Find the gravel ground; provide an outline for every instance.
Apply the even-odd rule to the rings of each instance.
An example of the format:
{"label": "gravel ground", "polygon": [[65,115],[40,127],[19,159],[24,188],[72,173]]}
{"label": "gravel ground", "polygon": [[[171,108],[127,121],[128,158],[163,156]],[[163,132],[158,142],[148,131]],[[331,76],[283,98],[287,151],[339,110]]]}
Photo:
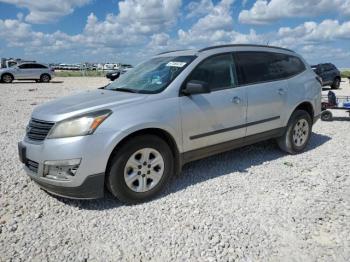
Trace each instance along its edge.
{"label": "gravel ground", "polygon": [[[235,260],[258,261],[350,261],[350,122],[343,111],[334,122],[318,122],[314,127],[314,132],[306,152],[295,156],[283,154],[273,142],[264,142],[205,159],[186,165],[181,176],[174,178],[163,196],[151,202],[134,206],[123,206],[108,194],[104,199],[89,201],[70,200],[51,196],[41,190],[25,175],[17,156],[17,141],[21,140],[28,120],[34,106],[55,98],[85,89],[93,89],[108,82],[103,78],[56,78],[56,82],[47,84],[25,83],[1,84],[0,110],[1,114],[0,137],[0,261],[114,261],[118,260],[135,261],[168,261],[172,260],[231,261]],[[338,93],[350,94],[350,87],[346,79]]]}

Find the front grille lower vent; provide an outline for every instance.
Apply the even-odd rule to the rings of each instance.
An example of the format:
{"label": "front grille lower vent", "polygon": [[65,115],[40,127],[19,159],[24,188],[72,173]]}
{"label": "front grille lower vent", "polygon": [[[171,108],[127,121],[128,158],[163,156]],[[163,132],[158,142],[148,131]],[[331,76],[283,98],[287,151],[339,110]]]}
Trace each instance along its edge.
{"label": "front grille lower vent", "polygon": [[27,159],[26,164],[25,164],[28,168],[29,169],[33,172],[36,173],[38,172],[38,168],[39,164],[37,162]]}
{"label": "front grille lower vent", "polygon": [[53,126],[55,124],[52,122],[50,122],[39,120],[32,118],[27,126],[26,135],[30,140],[39,141],[40,141],[44,140]]}

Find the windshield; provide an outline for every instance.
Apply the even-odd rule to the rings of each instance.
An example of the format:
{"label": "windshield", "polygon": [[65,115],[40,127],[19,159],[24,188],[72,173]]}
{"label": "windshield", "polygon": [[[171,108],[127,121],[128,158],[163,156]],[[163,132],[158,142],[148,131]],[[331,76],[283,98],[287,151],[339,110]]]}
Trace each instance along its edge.
{"label": "windshield", "polygon": [[180,56],[174,57],[156,57],[138,65],[104,88],[111,90],[133,92],[138,93],[158,93],[165,89],[180,73],[186,66],[194,60],[195,56]]}

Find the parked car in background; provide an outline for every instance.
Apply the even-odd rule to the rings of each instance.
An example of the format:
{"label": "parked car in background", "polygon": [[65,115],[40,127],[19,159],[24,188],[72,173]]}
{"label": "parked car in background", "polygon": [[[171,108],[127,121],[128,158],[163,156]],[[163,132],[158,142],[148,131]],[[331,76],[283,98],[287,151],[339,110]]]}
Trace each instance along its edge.
{"label": "parked car in background", "polygon": [[51,68],[45,65],[38,63],[21,63],[23,64],[16,65],[8,68],[0,69],[0,78],[1,82],[7,83],[11,83],[14,80],[34,80],[38,82],[49,82],[54,76],[54,69]]}
{"label": "parked car in background", "polygon": [[330,63],[323,63],[325,64],[320,64],[311,66],[315,73],[321,77],[323,86],[331,86],[332,89],[338,89],[340,85],[341,79],[340,72],[336,67],[336,66]]}
{"label": "parked car in background", "polygon": [[130,65],[122,65],[122,67],[120,69],[108,72],[106,75],[106,77],[112,81],[113,81],[120,77],[120,75],[121,75],[133,69],[134,68]]}
{"label": "parked car in background", "polygon": [[26,173],[44,189],[55,194],[68,197],[88,199],[102,197],[106,186],[113,195],[124,202],[135,203],[146,201],[154,197],[163,190],[173,175],[179,173],[185,163],[246,145],[269,139],[276,139],[281,149],[292,154],[300,153],[305,149],[311,136],[312,126],[321,114],[321,86],[317,76],[301,56],[290,50],[271,46],[245,45],[227,45],[206,48],[198,50],[177,51],[162,53],[137,66],[121,78],[98,90],[89,91],[53,101],[35,108],[28,125],[24,139],[18,144],[20,160],[24,163]]}
{"label": "parked car in background", "polygon": [[121,74],[120,70],[117,70],[109,72],[106,74],[106,78],[110,79],[112,81],[117,80],[115,79],[119,78],[120,74]]}

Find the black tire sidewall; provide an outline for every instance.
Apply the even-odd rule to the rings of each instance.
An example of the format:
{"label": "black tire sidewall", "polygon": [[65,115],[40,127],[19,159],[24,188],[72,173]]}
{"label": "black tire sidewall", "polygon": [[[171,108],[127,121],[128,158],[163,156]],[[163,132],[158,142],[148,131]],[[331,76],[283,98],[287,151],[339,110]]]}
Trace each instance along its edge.
{"label": "black tire sidewall", "polygon": [[[50,82],[51,77],[47,74],[42,74],[40,77],[40,81],[46,83]],[[45,82],[43,78],[46,76],[48,77],[48,80],[46,81]]]}
{"label": "black tire sidewall", "polygon": [[[6,73],[2,75],[1,78],[1,82],[5,83],[9,83],[8,84],[13,82],[14,78],[11,74]],[[6,76],[10,76],[11,77],[11,81],[9,82],[4,81],[3,78]]]}
{"label": "black tire sidewall", "polygon": [[324,121],[331,121],[332,119],[332,113],[328,111],[326,111],[322,113],[321,116],[321,120]]}
{"label": "black tire sidewall", "polygon": [[333,88],[331,89],[339,89],[340,85],[340,81],[337,77],[336,79],[334,79],[333,83],[331,87]]}
{"label": "black tire sidewall", "polygon": [[[312,121],[310,116],[306,111],[300,110],[296,110],[293,114],[288,125],[288,136],[287,138],[290,146],[293,153],[298,153],[304,150],[307,145],[312,133]],[[293,140],[293,131],[296,124],[300,119],[305,119],[309,125],[309,132],[305,143],[301,146],[296,146],[294,141]]]}
{"label": "black tire sidewall", "polygon": [[[153,198],[164,188],[174,171],[174,157],[169,147],[165,141],[153,135],[146,135],[144,136],[134,137],[122,145],[121,147],[111,159],[111,163],[108,169],[106,182],[109,190],[112,194],[124,203],[133,204],[147,201]],[[126,163],[132,154],[138,150],[147,147],[156,149],[162,156],[164,160],[164,171],[163,176],[157,185],[149,191],[140,193],[132,191],[125,183],[124,174],[124,170]]]}

